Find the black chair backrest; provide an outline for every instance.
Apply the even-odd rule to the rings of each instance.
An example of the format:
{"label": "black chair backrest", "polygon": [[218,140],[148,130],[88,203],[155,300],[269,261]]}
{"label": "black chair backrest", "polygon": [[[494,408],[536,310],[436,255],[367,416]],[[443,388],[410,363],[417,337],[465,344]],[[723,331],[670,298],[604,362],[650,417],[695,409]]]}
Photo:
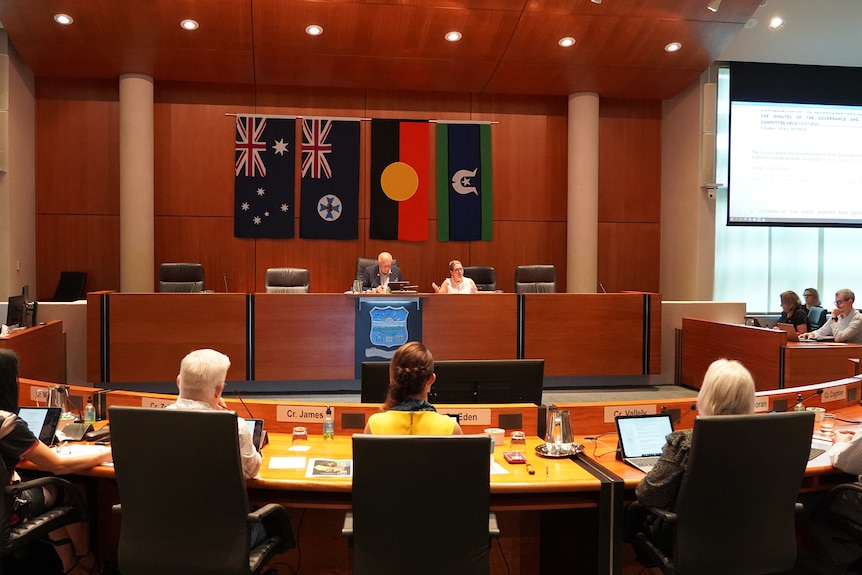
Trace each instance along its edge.
{"label": "black chair backrest", "polygon": [[354,476],[353,481],[354,575],[387,573],[436,574],[488,573],[489,522],[489,461],[490,439],[486,436],[393,436],[353,435]]}
{"label": "black chair backrest", "polygon": [[808,311],[809,329],[812,331],[821,327],[825,324],[827,317],[827,309],[818,306],[814,306]]}
{"label": "black chair backrest", "polygon": [[469,266],[464,268],[464,276],[472,279],[476,285],[479,291],[496,291],[496,273],[495,268],[487,266]]}
{"label": "black chair backrest", "polygon": [[159,292],[201,292],[204,288],[204,279],[205,277],[203,265],[199,263],[193,263],[179,262],[177,263],[161,263],[159,270]]}
{"label": "black chair backrest", "polygon": [[[0,498],[0,556],[7,553],[9,549],[10,523],[13,500],[13,495],[3,488]],[[0,457],[0,486],[6,486],[10,484],[10,475],[5,465],[5,463]]]}
{"label": "black chair backrest", "polygon": [[796,557],[795,506],[810,452],[814,415],[811,411],[730,416],[700,416],[695,420],[690,453],[675,507],[678,516],[673,561],[676,574],[723,575],[731,573],[735,575],[776,573],[791,570]]}
{"label": "black chair backrest", "polygon": [[87,272],[73,271],[62,271],[60,277],[56,290],[51,301],[58,302],[70,302],[82,299],[84,298],[87,276]]}
{"label": "black chair backrest", "polygon": [[[356,274],[355,279],[362,280],[365,269],[370,266],[377,264],[377,258],[358,257],[356,264]],[[398,267],[398,262],[397,258],[393,258],[392,265]]]}
{"label": "black chair backrest", "polygon": [[516,293],[556,293],[556,273],[554,265],[524,265],[516,267],[515,282],[515,289]]}
{"label": "black chair backrest", "polygon": [[271,268],[267,269],[265,277],[265,289],[266,293],[309,293],[310,289],[309,270],[302,268],[289,268]]}
{"label": "black chair backrest", "polygon": [[248,498],[239,455],[237,415],[228,411],[188,411],[114,406],[110,408],[111,437],[115,472],[122,509],[118,559],[123,575],[207,573],[224,575],[249,572]]}

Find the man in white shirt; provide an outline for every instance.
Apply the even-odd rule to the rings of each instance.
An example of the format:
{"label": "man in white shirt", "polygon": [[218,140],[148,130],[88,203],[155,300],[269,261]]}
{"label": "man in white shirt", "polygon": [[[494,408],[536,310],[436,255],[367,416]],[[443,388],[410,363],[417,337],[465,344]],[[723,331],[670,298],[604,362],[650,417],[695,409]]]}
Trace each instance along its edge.
{"label": "man in white shirt", "polygon": [[[201,410],[227,410],[228,408],[222,397],[227,373],[231,364],[228,356],[211,349],[200,349],[192,352],[183,358],[177,380],[179,395],[177,402],[166,407],[170,409]],[[257,451],[245,420],[237,416],[240,454],[244,476],[248,479],[255,477],[261,466],[261,454]]]}
{"label": "man in white shirt", "polygon": [[817,330],[800,335],[800,339],[817,339],[830,336],[834,338],[835,342],[862,344],[862,313],[852,307],[855,301],[855,293],[848,289],[841,289],[836,292],[835,308],[832,312],[831,316],[823,326]]}

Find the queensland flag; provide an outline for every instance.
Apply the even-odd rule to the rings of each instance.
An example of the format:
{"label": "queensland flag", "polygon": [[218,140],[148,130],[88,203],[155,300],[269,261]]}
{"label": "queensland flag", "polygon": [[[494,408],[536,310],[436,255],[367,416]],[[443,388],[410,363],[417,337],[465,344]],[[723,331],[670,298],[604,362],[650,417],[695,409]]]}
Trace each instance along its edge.
{"label": "queensland flag", "polygon": [[315,239],[358,239],[360,120],[333,120],[322,118],[308,118],[302,120],[302,164],[300,222],[300,237]]}
{"label": "queensland flag", "polygon": [[437,172],[438,241],[455,241],[492,240],[493,211],[492,206],[491,137],[489,124],[450,124],[438,123],[436,140],[437,152]]}
{"label": "queensland flag", "polygon": [[235,236],[246,238],[294,238],[295,134],[295,119],[237,115],[236,121],[235,158]]}
{"label": "queensland flag", "polygon": [[417,241],[428,240],[428,184],[430,165],[429,125],[427,121],[382,120],[372,120],[371,152],[370,213],[370,237],[374,239]]}

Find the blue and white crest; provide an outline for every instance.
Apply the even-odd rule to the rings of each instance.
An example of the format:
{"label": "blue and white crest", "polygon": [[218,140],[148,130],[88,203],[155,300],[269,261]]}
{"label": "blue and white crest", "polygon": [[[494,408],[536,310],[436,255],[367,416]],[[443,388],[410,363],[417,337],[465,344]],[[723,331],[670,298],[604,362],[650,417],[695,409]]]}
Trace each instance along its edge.
{"label": "blue and white crest", "polygon": [[389,348],[399,347],[408,341],[407,319],[410,312],[404,307],[373,307],[369,312],[371,323],[370,333],[369,337],[372,344]]}

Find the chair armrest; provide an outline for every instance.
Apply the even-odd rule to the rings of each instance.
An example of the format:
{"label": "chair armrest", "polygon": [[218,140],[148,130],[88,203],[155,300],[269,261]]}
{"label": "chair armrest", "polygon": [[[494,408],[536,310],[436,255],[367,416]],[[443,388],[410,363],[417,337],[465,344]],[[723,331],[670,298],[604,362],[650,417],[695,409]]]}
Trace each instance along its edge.
{"label": "chair armrest", "polygon": [[281,548],[285,550],[291,549],[295,546],[295,542],[291,527],[289,515],[284,507],[280,505],[269,503],[248,514],[248,520],[251,522],[258,522],[262,523],[266,532],[269,537],[277,537],[282,541]]}
{"label": "chair armrest", "polygon": [[353,516],[352,512],[346,512],[342,529],[342,536],[349,539],[353,538]]}
{"label": "chair armrest", "polygon": [[114,504],[112,507],[112,511],[114,514],[121,515],[122,511],[122,505],[120,504]]}
{"label": "chair armrest", "polygon": [[87,507],[81,495],[75,487],[68,481],[62,478],[51,476],[46,476],[10,485],[5,487],[4,490],[11,495],[16,495],[21,492],[29,489],[50,486],[56,486],[62,489],[64,496],[64,503],[71,506],[83,514],[86,519],[87,515]]}
{"label": "chair armrest", "polygon": [[636,501],[631,504],[631,507],[642,508],[652,514],[662,518],[666,523],[675,524],[677,521],[677,513],[664,509],[645,505]]}
{"label": "chair armrest", "polygon": [[804,510],[804,506],[801,502],[797,502],[794,509],[795,513],[802,513]]}
{"label": "chair armrest", "polygon": [[493,538],[498,538],[500,535],[500,531],[497,520],[496,514],[492,512],[489,512],[489,536]]}

